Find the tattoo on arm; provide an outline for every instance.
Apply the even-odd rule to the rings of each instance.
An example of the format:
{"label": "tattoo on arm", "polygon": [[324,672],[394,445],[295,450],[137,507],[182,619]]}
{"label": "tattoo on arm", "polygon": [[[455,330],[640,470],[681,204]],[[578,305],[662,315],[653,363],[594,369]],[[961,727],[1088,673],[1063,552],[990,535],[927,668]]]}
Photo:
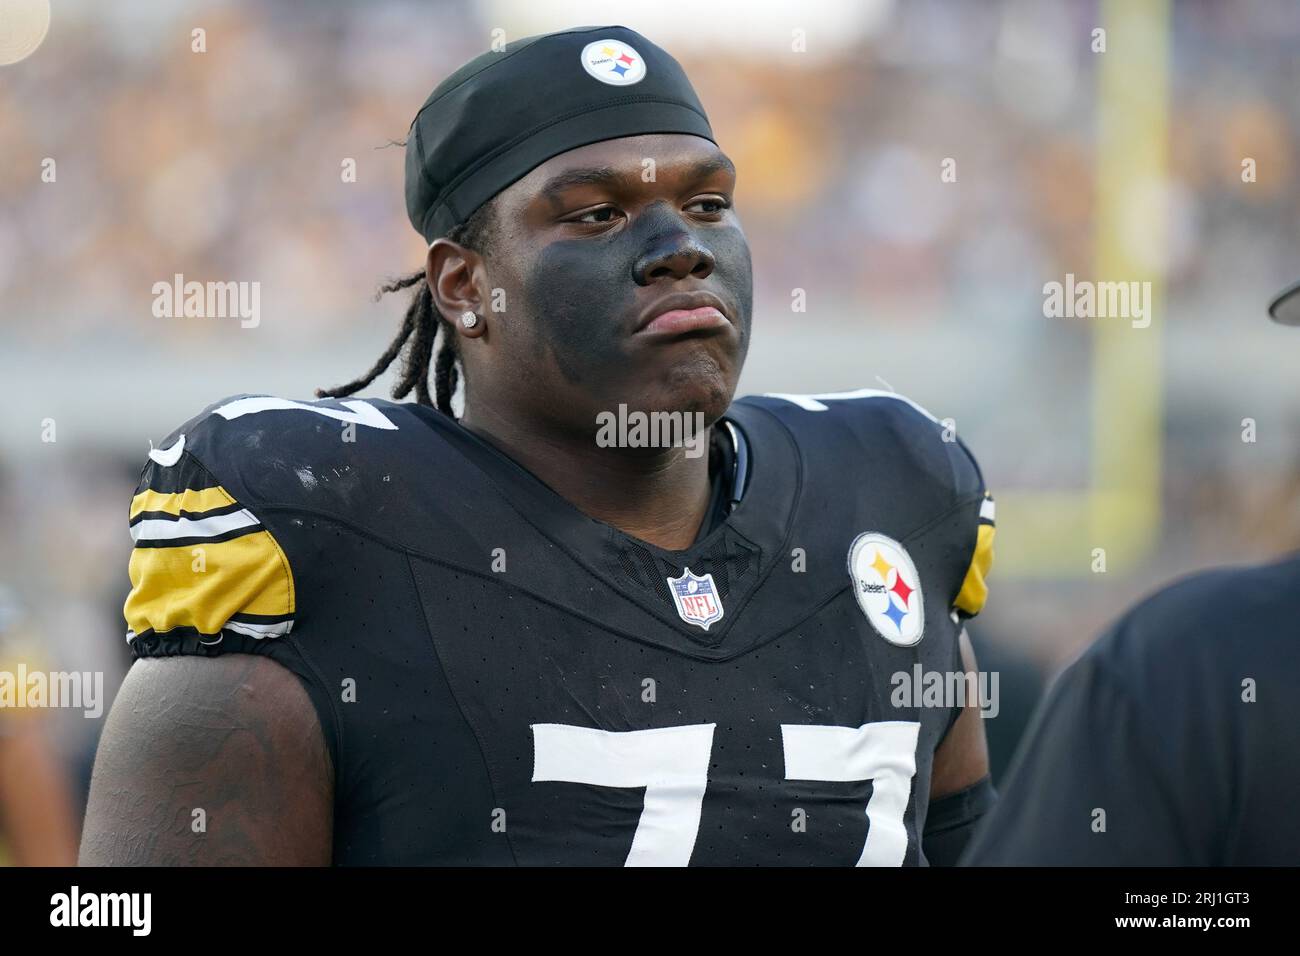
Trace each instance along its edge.
{"label": "tattoo on arm", "polygon": [[81,865],[328,865],[332,854],[333,776],[329,753],[312,702],[296,676],[268,657],[236,654],[212,658],[178,657],[140,660],[130,670],[110,713],[96,759],[80,853]]}

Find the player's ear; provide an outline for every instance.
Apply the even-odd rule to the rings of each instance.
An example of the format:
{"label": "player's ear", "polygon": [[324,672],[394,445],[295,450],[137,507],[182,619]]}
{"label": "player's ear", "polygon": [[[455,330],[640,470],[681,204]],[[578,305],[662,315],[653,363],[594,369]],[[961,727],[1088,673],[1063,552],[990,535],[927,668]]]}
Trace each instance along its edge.
{"label": "player's ear", "polygon": [[[426,280],[432,294],[435,309],[447,317],[455,317],[455,324],[461,335],[475,337],[486,333],[485,309],[475,281],[476,274],[482,270],[481,257],[475,252],[444,238],[438,238],[430,247],[426,260]],[[467,313],[473,313],[479,320],[470,324],[458,320]]]}

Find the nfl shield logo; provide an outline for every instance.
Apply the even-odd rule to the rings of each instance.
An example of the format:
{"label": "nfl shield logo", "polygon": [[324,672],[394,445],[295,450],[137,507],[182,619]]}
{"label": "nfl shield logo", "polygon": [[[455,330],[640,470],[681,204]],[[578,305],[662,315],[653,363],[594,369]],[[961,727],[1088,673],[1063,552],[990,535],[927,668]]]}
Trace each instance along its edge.
{"label": "nfl shield logo", "polygon": [[697,625],[707,631],[711,624],[721,619],[724,613],[711,573],[701,576],[693,574],[688,567],[680,577],[666,579],[679,615],[685,622]]}

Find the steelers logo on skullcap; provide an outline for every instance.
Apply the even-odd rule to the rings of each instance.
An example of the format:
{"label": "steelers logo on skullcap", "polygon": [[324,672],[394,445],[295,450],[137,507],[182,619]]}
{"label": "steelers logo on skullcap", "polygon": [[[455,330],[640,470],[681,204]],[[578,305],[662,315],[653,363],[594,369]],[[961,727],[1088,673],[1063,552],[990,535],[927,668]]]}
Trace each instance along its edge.
{"label": "steelers logo on skullcap", "polygon": [[607,38],[592,42],[583,48],[580,58],[583,68],[595,79],[614,86],[630,86],[642,80],[646,74],[646,63],[631,45],[617,39]]}
{"label": "steelers logo on skullcap", "polygon": [[716,141],[705,112],[683,68],[669,53],[639,33],[617,24],[581,27],[511,41],[502,48],[484,52],[442,80],[413,120],[406,143],[406,205],[411,224],[430,244],[466,220],[486,202],[553,156],[601,141],[655,134],[688,134]]}

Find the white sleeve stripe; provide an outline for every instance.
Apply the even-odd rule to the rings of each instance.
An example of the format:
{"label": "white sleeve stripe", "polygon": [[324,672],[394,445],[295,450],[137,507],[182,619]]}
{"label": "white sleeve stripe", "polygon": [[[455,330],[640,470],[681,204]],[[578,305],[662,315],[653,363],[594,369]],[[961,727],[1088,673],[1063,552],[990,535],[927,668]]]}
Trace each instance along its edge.
{"label": "white sleeve stripe", "polygon": [[[227,621],[220,630],[228,630],[258,639],[283,636],[290,633],[294,622],[289,620],[265,624],[234,621]],[[128,644],[139,636],[132,630],[128,629],[126,633],[126,640]],[[215,642],[206,642],[214,645]]]}
{"label": "white sleeve stripe", "polygon": [[269,624],[259,624],[243,622],[229,621],[224,625],[223,630],[229,630],[259,639],[286,635],[292,630],[293,620],[288,620]]}
{"label": "white sleeve stripe", "polygon": [[159,541],[194,538],[212,538],[238,529],[257,526],[259,520],[249,511],[246,509],[228,514],[196,519],[182,517],[177,520],[149,519],[139,522],[130,528],[133,540],[137,542]]}

